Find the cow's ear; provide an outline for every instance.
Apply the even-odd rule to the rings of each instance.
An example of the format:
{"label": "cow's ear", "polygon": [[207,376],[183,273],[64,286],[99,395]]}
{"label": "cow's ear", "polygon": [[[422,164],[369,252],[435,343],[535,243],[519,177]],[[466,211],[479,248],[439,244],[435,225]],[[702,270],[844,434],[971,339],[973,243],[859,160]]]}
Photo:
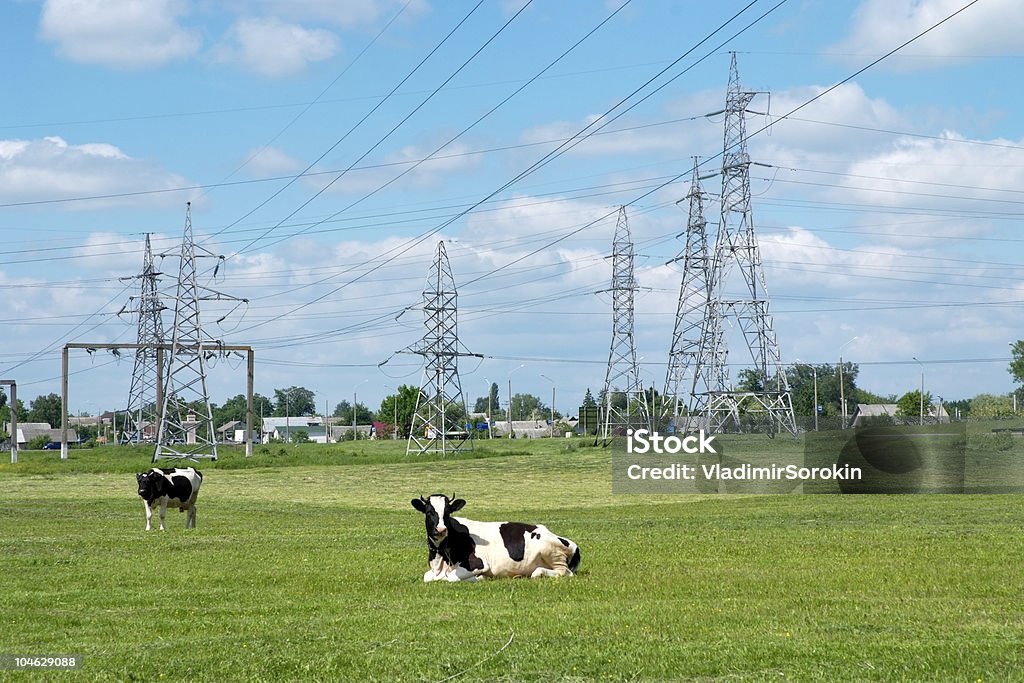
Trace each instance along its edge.
{"label": "cow's ear", "polygon": [[420,498],[415,498],[411,500],[411,503],[414,508],[422,513],[426,513],[427,510],[425,502]]}
{"label": "cow's ear", "polygon": [[453,513],[459,511],[465,506],[466,502],[464,499],[453,499],[449,504],[449,512]]}

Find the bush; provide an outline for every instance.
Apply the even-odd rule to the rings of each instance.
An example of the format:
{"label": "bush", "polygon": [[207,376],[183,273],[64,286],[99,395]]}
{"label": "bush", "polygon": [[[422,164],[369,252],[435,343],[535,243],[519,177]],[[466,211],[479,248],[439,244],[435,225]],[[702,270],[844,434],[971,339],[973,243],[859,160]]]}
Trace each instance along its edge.
{"label": "bush", "polygon": [[973,450],[988,452],[1003,452],[1011,450],[1014,446],[1013,436],[1006,432],[997,432],[999,433],[983,434],[968,440],[969,447]]}
{"label": "bush", "polygon": [[27,445],[27,449],[32,450],[41,450],[52,440],[46,435],[40,434],[29,441]]}

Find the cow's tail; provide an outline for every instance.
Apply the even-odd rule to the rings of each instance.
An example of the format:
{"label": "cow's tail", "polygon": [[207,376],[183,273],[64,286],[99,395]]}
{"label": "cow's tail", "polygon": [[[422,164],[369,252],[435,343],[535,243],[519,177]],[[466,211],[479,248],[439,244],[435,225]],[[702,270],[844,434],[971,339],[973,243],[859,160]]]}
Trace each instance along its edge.
{"label": "cow's tail", "polygon": [[573,574],[577,573],[581,560],[581,554],[578,546],[576,546],[568,564],[568,568]]}
{"label": "cow's tail", "polygon": [[569,558],[567,564],[569,571],[575,574],[577,571],[581,561],[581,555],[578,545],[574,542],[559,536],[558,539],[564,547],[564,551]]}

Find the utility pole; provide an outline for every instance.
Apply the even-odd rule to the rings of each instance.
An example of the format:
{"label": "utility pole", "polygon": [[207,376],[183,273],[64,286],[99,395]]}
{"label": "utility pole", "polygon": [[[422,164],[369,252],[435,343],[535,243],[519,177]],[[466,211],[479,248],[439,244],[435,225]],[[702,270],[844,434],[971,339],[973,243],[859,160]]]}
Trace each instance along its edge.
{"label": "utility pole", "polygon": [[680,421],[682,410],[691,403],[695,385],[698,354],[702,339],[703,312],[709,298],[709,285],[710,265],[705,213],[703,203],[705,195],[700,185],[699,158],[695,157],[688,196],[688,221],[686,231],[676,236],[685,240],[683,250],[668,264],[681,262],[683,271],[674,326],[669,351],[668,363],[663,394],[662,428],[672,425],[677,430],[685,426]]}
{"label": "utility pole", "polygon": [[[720,433],[730,428],[741,429],[741,410],[758,427],[773,435],[780,431],[797,432],[789,385],[773,325],[759,248],[752,218],[749,168],[751,163],[747,149],[745,118],[748,105],[757,93],[742,90],[735,56],[733,52],[726,102],[724,142],[721,168],[722,182],[720,220],[710,267],[708,297],[697,361],[697,386],[692,397],[690,414],[700,416],[703,428],[712,433]],[[746,345],[751,360],[754,386],[742,391],[729,384],[728,353],[725,332],[727,317],[734,319]]]}
{"label": "utility pole", "polygon": [[11,417],[10,421],[11,451],[11,464],[17,464],[18,460],[17,415],[17,383],[13,380],[0,380],[0,385],[5,385],[10,387],[10,413]]}
{"label": "utility pole", "polygon": [[[224,353],[223,342],[210,338],[203,330],[200,312],[200,301],[222,300],[246,302],[199,285],[196,260],[204,256],[223,259],[195,244],[191,218],[191,206],[188,202],[186,213],[176,288],[174,320],[170,355],[167,368],[167,388],[164,394],[156,449],[152,462],[162,459],[217,459],[217,441],[207,386],[206,361]],[[247,442],[251,441],[251,434],[247,434]]]}
{"label": "utility pole", "polygon": [[138,297],[132,297],[120,313],[132,313],[137,322],[137,343],[139,347],[135,352],[135,361],[125,418],[118,441],[122,443],[140,443],[146,440],[148,432],[153,439],[160,420],[159,411],[162,399],[158,390],[158,377],[162,377],[163,354],[159,347],[165,342],[162,315],[164,308],[159,296],[158,287],[160,274],[154,264],[150,236],[147,232],[145,239],[143,266],[141,273],[133,278],[140,282],[140,292]]}
{"label": "utility pole", "polygon": [[464,351],[457,332],[457,291],[443,240],[441,240],[423,294],[423,307],[426,331],[420,342],[406,351],[424,357],[424,372],[407,445],[407,454],[439,453],[443,456],[472,449],[472,436],[465,424],[468,415],[458,373],[458,358],[468,356],[482,358],[482,355]]}
{"label": "utility pole", "polygon": [[555,417],[556,384],[551,378],[543,374],[539,375],[552,383],[552,400],[550,410],[550,416],[551,422],[549,435],[554,439]]}
{"label": "utility pole", "polygon": [[[634,273],[634,248],[624,205],[619,210],[613,242],[611,287],[607,290],[613,295],[612,336],[604,386],[605,408],[599,439],[603,446],[608,446],[613,436],[625,434],[627,429],[640,425],[649,426],[649,418],[646,414],[645,402],[639,399],[643,389],[640,383],[635,348],[634,325],[634,298],[638,288]],[[624,409],[613,405],[613,394],[622,394],[625,400]]]}

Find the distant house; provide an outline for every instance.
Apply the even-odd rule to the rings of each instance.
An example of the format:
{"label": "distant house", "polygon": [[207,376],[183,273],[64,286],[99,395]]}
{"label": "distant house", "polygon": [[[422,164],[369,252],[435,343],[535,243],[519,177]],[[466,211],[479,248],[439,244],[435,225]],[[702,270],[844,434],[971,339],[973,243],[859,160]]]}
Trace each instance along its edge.
{"label": "distant house", "polygon": [[298,433],[304,433],[310,442],[319,443],[327,443],[327,433],[325,425],[313,425],[294,424],[287,426],[283,425],[275,428],[270,437],[279,441],[288,442],[292,442]]}
{"label": "distant house", "polygon": [[231,442],[235,441],[236,432],[241,430],[241,434],[244,438],[244,428],[238,431],[238,427],[242,424],[240,421],[230,421],[223,425],[217,429],[218,439],[221,442]]}
{"label": "distant house", "polygon": [[[917,422],[920,418],[919,414],[909,415],[897,415],[897,404],[858,404],[851,425],[855,427],[865,426],[874,422],[882,422],[890,424],[912,424]],[[927,411],[924,417],[926,424],[947,423],[951,420],[941,403],[939,406],[926,406]]]}
{"label": "distant house", "polygon": [[261,441],[265,443],[268,439],[280,439],[275,434],[279,428],[284,434],[289,430],[303,429],[308,432],[310,427],[323,427],[323,419],[318,416],[288,416],[286,417],[264,417],[262,420],[262,436]]}
{"label": "distant house", "polygon": [[[19,448],[23,448],[33,440],[42,435],[47,436],[51,442],[60,442],[62,437],[61,429],[54,429],[47,423],[25,423],[19,422],[17,426],[17,441]],[[69,429],[67,433],[68,443],[78,443],[78,436],[76,430]],[[9,431],[9,424],[5,430]]]}
{"label": "distant house", "polygon": [[[551,436],[551,427],[547,420],[513,420],[511,424],[513,433],[516,438],[539,438]],[[503,420],[494,420],[492,427],[492,436],[495,438],[506,438],[509,436],[508,431],[508,422]]]}

